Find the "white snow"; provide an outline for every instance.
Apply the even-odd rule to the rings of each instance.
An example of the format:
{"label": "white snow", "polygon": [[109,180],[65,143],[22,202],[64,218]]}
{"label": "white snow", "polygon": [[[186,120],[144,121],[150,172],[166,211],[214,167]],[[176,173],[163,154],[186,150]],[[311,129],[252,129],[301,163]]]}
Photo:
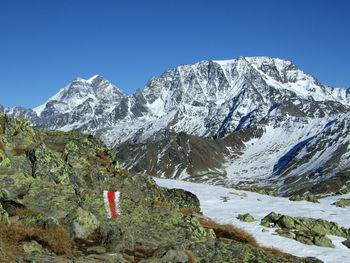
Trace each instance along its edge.
{"label": "white snow", "polygon": [[[336,248],[329,248],[316,246],[306,245],[291,239],[282,237],[274,234],[274,229],[269,229],[264,227],[259,224],[260,220],[271,212],[275,212],[291,216],[300,216],[309,217],[317,219],[319,218],[338,223],[342,227],[350,228],[350,207],[342,208],[330,205],[341,198],[350,198],[350,194],[339,196],[331,196],[320,200],[320,204],[311,203],[306,201],[294,202],[290,201],[286,198],[261,195],[256,193],[203,184],[199,184],[175,180],[154,178],[158,185],[170,188],[175,188],[184,189],[193,193],[199,198],[202,212],[206,216],[211,218],[219,223],[226,224],[232,224],[247,231],[255,237],[259,244],[268,247],[274,247],[291,254],[301,257],[315,257],[320,259],[326,263],[342,263],[349,262],[350,254],[350,250],[341,243],[346,238],[332,236],[328,236],[332,241]],[[236,217],[240,214],[244,214],[249,213],[255,217],[258,221],[249,223],[239,221]],[[228,201],[224,203],[222,197],[227,197]],[[268,232],[262,232],[262,229],[268,229]]]}
{"label": "white snow", "polygon": [[226,169],[229,180],[232,183],[238,183],[243,181],[248,182],[263,181],[264,178],[271,176],[274,166],[280,158],[299,142],[318,134],[329,120],[325,118],[319,119],[306,119],[300,120],[297,118],[290,117],[287,121],[275,123],[273,122],[266,126],[264,134],[259,138],[254,138],[247,142],[246,143],[246,147],[243,153],[239,158],[232,160],[228,159],[227,162]]}
{"label": "white snow", "polygon": [[155,101],[150,104],[148,102],[147,106],[153,115],[157,116],[161,116],[165,114],[166,114],[164,110],[164,102],[161,98],[157,98]]}

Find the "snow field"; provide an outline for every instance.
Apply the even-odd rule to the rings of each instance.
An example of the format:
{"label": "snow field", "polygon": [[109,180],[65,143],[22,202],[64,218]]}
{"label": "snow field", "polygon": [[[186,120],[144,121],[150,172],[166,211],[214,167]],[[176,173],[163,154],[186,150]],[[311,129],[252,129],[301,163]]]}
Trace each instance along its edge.
{"label": "snow field", "polygon": [[[279,213],[295,217],[300,216],[309,217],[317,219],[319,218],[338,223],[342,227],[350,228],[350,207],[344,208],[340,208],[330,204],[342,198],[350,198],[350,194],[339,196],[331,196],[320,200],[320,204],[303,201],[294,202],[282,197],[273,197],[252,192],[237,190],[221,187],[175,180],[154,178],[158,185],[165,187],[183,189],[192,192],[199,198],[202,212],[206,216],[211,218],[217,222],[223,224],[232,224],[248,232],[254,236],[260,245],[268,247],[274,247],[296,256],[303,257],[315,257],[320,259],[326,263],[343,263],[350,262],[350,249],[342,244],[345,238],[333,236],[328,236],[332,241],[336,248],[329,248],[316,246],[306,245],[289,238],[285,238],[275,234],[275,228],[267,228],[260,225],[260,220],[271,212]],[[249,213],[259,221],[253,222],[241,222],[236,217],[240,214],[244,214]],[[227,202],[222,201],[224,197],[228,198]],[[262,232],[263,229],[268,230],[267,232]]]}

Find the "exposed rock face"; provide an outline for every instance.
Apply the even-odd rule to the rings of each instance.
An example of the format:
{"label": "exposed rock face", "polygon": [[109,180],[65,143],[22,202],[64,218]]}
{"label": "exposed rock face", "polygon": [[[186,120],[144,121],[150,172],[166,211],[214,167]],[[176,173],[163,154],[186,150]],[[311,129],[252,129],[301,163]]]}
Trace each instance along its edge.
{"label": "exposed rock face", "polygon": [[[201,216],[198,199],[194,195],[183,190],[167,189],[158,186],[150,176],[125,172],[119,173],[114,170],[116,159],[115,153],[107,148],[99,139],[76,132],[45,131],[32,129],[24,119],[16,119],[0,114],[0,139],[3,144],[0,150],[2,155],[0,170],[0,203],[2,207],[0,227],[0,258],[8,261],[25,262],[32,261],[59,262],[169,262],[173,260],[192,263],[195,257],[198,262],[224,262],[229,260],[233,262],[321,262],[316,259],[276,255],[256,247],[230,240],[220,240],[212,229],[203,227],[198,220]],[[109,219],[106,213],[102,196],[102,190],[121,191],[120,208],[123,212],[117,219]],[[6,217],[11,214],[15,220],[7,222]],[[11,243],[15,248],[14,252],[8,248]],[[64,258],[58,256],[63,254],[70,257]]]}

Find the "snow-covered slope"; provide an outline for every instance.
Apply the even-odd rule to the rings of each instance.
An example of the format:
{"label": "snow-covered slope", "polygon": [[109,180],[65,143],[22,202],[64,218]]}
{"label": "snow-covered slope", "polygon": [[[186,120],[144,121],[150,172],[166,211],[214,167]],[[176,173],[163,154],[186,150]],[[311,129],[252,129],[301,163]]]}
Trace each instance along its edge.
{"label": "snow-covered slope", "polygon": [[[189,179],[220,183],[252,184],[258,186],[264,186],[264,182],[272,183],[287,194],[289,190],[283,189],[282,184],[292,185],[302,177],[303,182],[309,181],[314,183],[335,177],[339,179],[335,184],[344,184],[346,176],[340,174],[348,171],[349,163],[347,152],[347,130],[336,129],[337,137],[332,136],[333,125],[325,126],[330,122],[341,125],[338,120],[343,119],[345,124],[349,117],[350,89],[335,89],[321,84],[317,79],[297,68],[292,62],[276,58],[262,57],[240,57],[236,59],[223,61],[204,61],[191,65],[182,65],[167,71],[159,77],[151,79],[144,88],[130,95],[125,94],[99,75],[86,80],[78,78],[42,105],[32,110],[3,108],[6,113],[27,118],[33,125],[50,129],[68,130],[77,129],[101,138],[112,147],[117,146],[124,149],[132,145],[134,151],[124,152],[125,159],[121,160],[128,168],[148,172],[163,174],[168,177],[185,177]],[[181,132],[200,138],[188,137],[189,144],[175,135]],[[177,158],[182,151],[192,161],[183,163],[184,158]],[[322,163],[322,177],[314,176]],[[318,150],[321,146],[329,149],[324,152]],[[208,162],[211,156],[215,156],[215,162]],[[338,170],[332,163],[340,164]],[[333,155],[341,156],[338,161]],[[214,143],[205,141],[214,139]],[[218,142],[220,146],[213,146]]]}
{"label": "snow-covered slope", "polygon": [[[334,89],[321,84],[310,75],[300,70],[290,61],[265,57],[254,57],[250,58],[240,57],[234,60],[220,61],[203,61],[193,65],[182,65],[166,72],[158,78],[152,78],[143,90],[138,90],[133,94],[128,96],[102,77],[97,75],[87,80],[78,78],[43,104],[33,109],[38,118],[28,117],[34,125],[52,129],[79,129],[87,133],[99,134],[110,146],[128,140],[136,142],[143,142],[160,130],[165,129],[176,132],[184,132],[194,135],[212,138],[221,138],[234,131],[258,122],[272,115],[303,117],[322,117],[342,112],[350,105],[350,91],[346,89]],[[7,113],[12,113],[11,109],[7,109]]]}
{"label": "snow-covered slope", "polygon": [[[303,244],[292,239],[286,238],[275,234],[273,229],[268,229],[260,225],[260,220],[272,211],[278,213],[295,217],[296,216],[309,217],[317,219],[321,218],[330,221],[335,222],[346,228],[350,228],[350,207],[342,208],[330,205],[341,198],[350,198],[350,194],[339,196],[331,196],[320,200],[319,204],[312,203],[304,201],[298,202],[294,202],[290,201],[286,198],[263,195],[257,193],[231,189],[218,186],[212,186],[204,184],[197,184],[188,182],[154,178],[160,186],[172,188],[184,189],[193,193],[199,198],[201,209],[204,215],[213,219],[219,223],[224,224],[232,224],[247,231],[254,236],[259,243],[263,246],[277,248],[287,253],[302,257],[315,257],[320,259],[326,263],[344,263],[349,261],[349,249],[341,243],[346,239],[334,236],[328,236],[332,241],[336,248],[329,248]],[[259,221],[253,222],[242,222],[237,219],[237,215],[249,213]]]}

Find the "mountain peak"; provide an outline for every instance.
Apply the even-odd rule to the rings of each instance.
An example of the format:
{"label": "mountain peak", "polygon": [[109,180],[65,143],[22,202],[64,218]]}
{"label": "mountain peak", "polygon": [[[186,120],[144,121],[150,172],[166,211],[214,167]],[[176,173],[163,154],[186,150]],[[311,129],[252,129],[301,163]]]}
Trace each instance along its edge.
{"label": "mountain peak", "polygon": [[39,116],[41,116],[42,112],[48,110],[52,116],[54,111],[55,114],[62,113],[66,113],[71,111],[75,108],[87,101],[94,101],[94,105],[99,105],[103,102],[108,104],[113,105],[126,95],[124,92],[119,89],[106,79],[100,75],[94,75],[88,79],[84,79],[79,77],[76,78],[64,88],[62,89],[56,94],[50,98],[43,104],[33,109],[37,114]]}
{"label": "mountain peak", "polygon": [[87,79],[82,78],[80,77],[76,77],[72,82],[72,83],[77,82],[87,82],[91,83],[94,82],[102,82],[100,81],[104,80],[108,81],[102,76],[97,74]]}

